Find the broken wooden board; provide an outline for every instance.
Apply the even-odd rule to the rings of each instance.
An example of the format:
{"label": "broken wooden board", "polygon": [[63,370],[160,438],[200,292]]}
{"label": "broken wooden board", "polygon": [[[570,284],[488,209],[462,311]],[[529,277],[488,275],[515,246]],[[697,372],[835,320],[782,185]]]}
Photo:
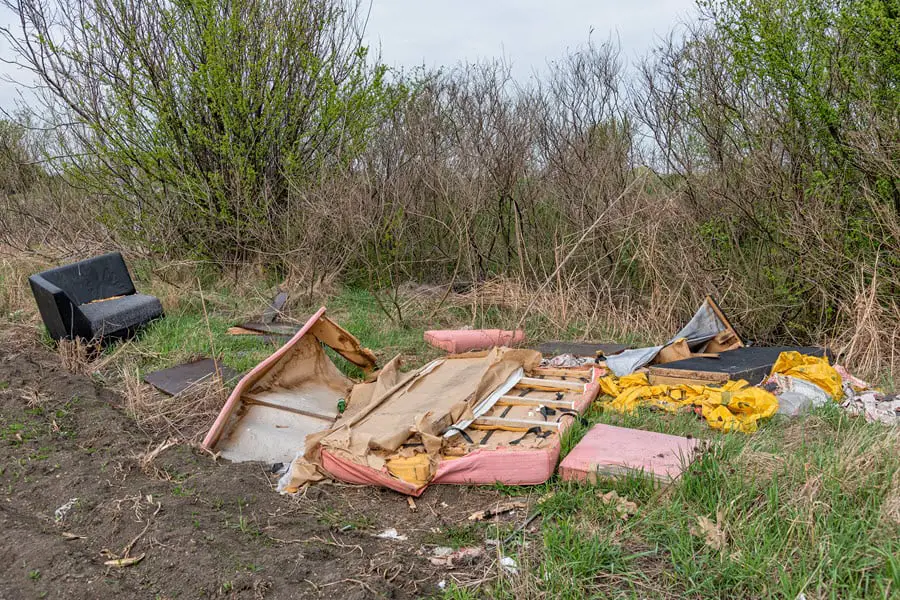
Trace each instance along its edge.
{"label": "broken wooden board", "polygon": [[240,374],[234,370],[209,358],[182,364],[169,368],[149,373],[144,377],[144,381],[162,392],[173,396],[184,392],[193,386],[209,381],[217,375],[217,365],[223,381],[226,385],[238,378]]}
{"label": "broken wooden board", "polygon": [[598,424],[591,429],[560,464],[559,472],[562,479],[595,483],[598,477],[612,477],[635,473],[640,473],[663,482],[671,481],[679,476],[694,457],[699,441],[694,439],[633,429]]}
{"label": "broken wooden board", "polygon": [[270,305],[266,307],[264,312],[260,319],[261,323],[269,324],[274,323],[280,315],[283,308],[286,303],[288,296],[286,292],[279,292],[272,301]]}
{"label": "broken wooden board", "polygon": [[719,384],[729,380],[745,380],[752,385],[760,384],[768,375],[772,367],[782,352],[795,351],[805,354],[822,357],[826,352],[823,348],[787,346],[789,347],[743,347],[720,353],[716,358],[702,357],[693,357],[648,368],[648,376],[651,384],[666,384],[674,381],[699,385]]}
{"label": "broken wooden board", "polygon": [[302,327],[293,324],[277,323],[247,322],[239,325],[236,327],[264,334],[291,336],[295,335]]}

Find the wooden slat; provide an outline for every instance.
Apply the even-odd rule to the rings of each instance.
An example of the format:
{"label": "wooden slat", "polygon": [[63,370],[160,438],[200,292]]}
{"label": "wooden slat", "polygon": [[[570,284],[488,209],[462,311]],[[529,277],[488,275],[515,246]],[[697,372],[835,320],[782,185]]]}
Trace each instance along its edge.
{"label": "wooden slat", "polygon": [[678,369],[674,369],[662,367],[651,367],[648,371],[649,378],[651,385],[659,378],[672,378],[680,380],[683,383],[691,382],[691,384],[702,385],[713,383],[723,383],[729,380],[729,373],[707,371],[709,372],[692,370]]}
{"label": "wooden slat", "polygon": [[716,315],[735,336],[740,347],[746,346],[740,336],[734,328],[730,321],[721,310],[716,302],[711,295],[707,295],[706,298],[710,306]]}
{"label": "wooden slat", "polygon": [[253,394],[244,394],[241,399],[247,404],[254,404],[285,411],[317,419],[319,419],[333,423],[338,417],[338,412],[318,412],[315,410],[293,407],[267,400],[265,396],[257,396]]}
{"label": "wooden slat", "polygon": [[527,419],[506,418],[496,417],[480,417],[471,424],[475,427],[522,428],[526,429],[537,426],[547,429],[557,430],[559,427],[559,423],[554,421],[547,421]]}
{"label": "wooden slat", "polygon": [[590,380],[591,368],[575,368],[569,369],[545,367],[539,367],[530,372],[529,375],[565,378],[576,380],[580,379],[586,382]]}
{"label": "wooden slat", "polygon": [[667,385],[671,386],[686,385],[698,386],[713,385],[717,385],[721,382],[713,382],[693,379],[665,376],[650,374],[648,378],[650,385]]}
{"label": "wooden slat", "polygon": [[544,406],[551,408],[560,408],[575,409],[575,402],[570,400],[541,399],[507,395],[500,398],[496,403],[497,406],[531,406],[535,407]]}
{"label": "wooden slat", "polygon": [[529,377],[525,377],[520,380],[516,387],[521,388],[552,391],[563,391],[570,390],[583,392],[585,385],[583,382],[575,381],[569,381],[550,379],[545,379]]}

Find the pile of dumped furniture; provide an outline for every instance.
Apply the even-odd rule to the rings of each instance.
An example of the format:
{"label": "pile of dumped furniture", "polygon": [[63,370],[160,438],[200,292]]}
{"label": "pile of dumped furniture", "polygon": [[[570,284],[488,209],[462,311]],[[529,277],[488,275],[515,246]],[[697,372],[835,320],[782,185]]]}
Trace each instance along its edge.
{"label": "pile of dumped furniture", "polygon": [[[281,293],[260,320],[231,328],[232,335],[263,335],[285,344],[239,380],[202,444],[231,461],[260,461],[279,466],[281,492],[292,492],[323,478],[387,487],[415,497],[431,484],[540,484],[555,472],[565,432],[596,402],[604,409],[627,414],[643,407],[669,412],[689,411],[703,418],[713,430],[751,433],[777,412],[790,415],[830,402],[870,419],[896,425],[900,414],[900,401],[875,391],[841,367],[825,349],[801,347],[748,347],[712,298],[708,296],[691,320],[663,345],[632,349],[613,344],[551,342],[534,349],[522,348],[524,332],[492,330],[428,331],[425,340],[450,354],[404,372],[399,355],[379,368],[374,353],[325,315],[324,306],[300,328],[274,322],[287,297]],[[158,299],[136,293],[121,254],[113,253],[32,276],[30,284],[52,338],[79,337],[102,340],[126,337],[163,313]],[[559,466],[562,479],[590,480],[598,476],[635,471],[666,481],[677,477],[701,447],[697,440],[599,424],[590,430]],[[207,377],[239,378],[211,358],[148,374],[147,381],[172,395]],[[328,347],[367,374],[363,381],[352,381],[329,359]]]}

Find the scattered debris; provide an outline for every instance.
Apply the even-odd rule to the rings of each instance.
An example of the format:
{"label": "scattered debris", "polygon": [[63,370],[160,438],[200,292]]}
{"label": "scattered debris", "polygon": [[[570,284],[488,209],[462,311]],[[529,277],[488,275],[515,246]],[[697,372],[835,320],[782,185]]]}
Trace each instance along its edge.
{"label": "scattered debris", "polygon": [[260,319],[261,322],[268,324],[274,323],[281,314],[281,312],[287,301],[288,295],[286,292],[280,291],[266,308]]}
{"label": "scattered debris", "polygon": [[518,566],[516,560],[512,558],[507,556],[502,556],[499,562],[502,568],[507,572],[513,575],[518,575]]}
{"label": "scattered debris", "polygon": [[86,538],[86,536],[78,535],[73,533],[67,532],[62,532],[62,537],[63,537],[67,540],[87,539]]}
{"label": "scattered debris", "polygon": [[467,519],[471,521],[482,521],[489,518],[514,511],[514,510],[527,508],[527,503],[523,502],[509,502],[496,505],[495,507],[472,513]]}
{"label": "scattered debris", "polygon": [[721,510],[716,512],[716,520],[714,521],[705,516],[701,516],[697,517],[697,525],[692,527],[690,530],[691,535],[703,538],[706,545],[713,549],[721,552],[725,550],[727,542],[727,536],[724,530],[724,522],[723,513]]}
{"label": "scattered debris", "polygon": [[[507,537],[503,541],[503,545],[510,543],[519,533],[523,531],[541,514],[539,510],[533,513]],[[550,493],[544,496],[539,502],[539,505],[554,495]]]}
{"label": "scattered debris", "polygon": [[71,499],[56,509],[54,513],[54,518],[57,523],[61,522],[74,506],[78,502],[79,498],[71,498]]}
{"label": "scattered debris", "polygon": [[[293,324],[279,323],[246,322],[229,329],[229,333],[233,335],[259,335],[263,334],[288,337],[295,335],[302,327]],[[253,333],[247,333],[248,331]]]}
{"label": "scattered debris", "polygon": [[484,555],[485,551],[483,547],[464,547],[454,551],[451,547],[438,547],[433,550],[433,556],[429,559],[431,563],[436,566],[442,566],[450,569],[465,565],[474,563]]}
{"label": "scattered debris", "polygon": [[[627,350],[607,358],[607,366],[618,376],[625,376],[654,361],[662,350],[676,343],[690,353],[723,352],[727,350],[741,347],[745,345],[711,296],[707,296],[690,321],[664,345]],[[683,356],[683,352],[678,352],[677,356]]]}
{"label": "scattered debris", "polygon": [[877,422],[892,426],[900,425],[900,398],[896,395],[888,395],[873,391],[868,391],[845,398],[841,405],[849,414],[864,416],[867,422]]}
{"label": "scattered debris", "polygon": [[583,358],[588,357],[592,359],[611,356],[619,353],[627,349],[627,346],[618,343],[586,342],[549,341],[540,344],[535,348],[545,356],[572,355]]}
{"label": "scattered debris", "polygon": [[622,520],[626,520],[637,512],[637,504],[624,497],[620,497],[617,492],[614,490],[599,496],[602,501],[608,505],[612,504]]}
{"label": "scattered debris", "polygon": [[556,368],[567,368],[580,367],[597,363],[597,357],[582,357],[571,354],[561,354],[549,359],[543,359],[540,366]]}
{"label": "scattered debris", "polygon": [[822,406],[832,400],[826,391],[815,384],[799,378],[774,372],[764,383],[761,387],[774,394],[778,397],[779,403],[778,414],[789,416],[798,416],[811,408]]}
{"label": "scattered debris", "polygon": [[415,501],[413,497],[409,496],[406,497],[406,498],[409,508],[412,512],[416,512],[417,510],[417,506]]}
{"label": "scattered debris", "polygon": [[378,534],[374,536],[382,539],[390,539],[400,541],[405,541],[409,538],[405,535],[398,534],[397,530],[393,528],[389,528]]}
{"label": "scattered debris", "polygon": [[104,562],[104,565],[108,566],[121,568],[135,565],[144,559],[146,553],[143,553],[137,556],[124,558],[120,558],[108,560]]}

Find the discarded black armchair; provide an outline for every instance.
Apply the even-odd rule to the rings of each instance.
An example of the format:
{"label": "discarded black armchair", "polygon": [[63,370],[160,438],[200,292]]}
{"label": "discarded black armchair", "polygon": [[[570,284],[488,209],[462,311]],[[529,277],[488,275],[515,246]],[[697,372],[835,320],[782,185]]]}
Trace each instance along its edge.
{"label": "discarded black armchair", "polygon": [[29,282],[43,320],[53,339],[81,337],[90,340],[105,340],[129,337],[139,327],[163,315],[161,303],[156,297],[137,293],[121,253],[113,252],[76,263],[59,267],[31,276]]}

